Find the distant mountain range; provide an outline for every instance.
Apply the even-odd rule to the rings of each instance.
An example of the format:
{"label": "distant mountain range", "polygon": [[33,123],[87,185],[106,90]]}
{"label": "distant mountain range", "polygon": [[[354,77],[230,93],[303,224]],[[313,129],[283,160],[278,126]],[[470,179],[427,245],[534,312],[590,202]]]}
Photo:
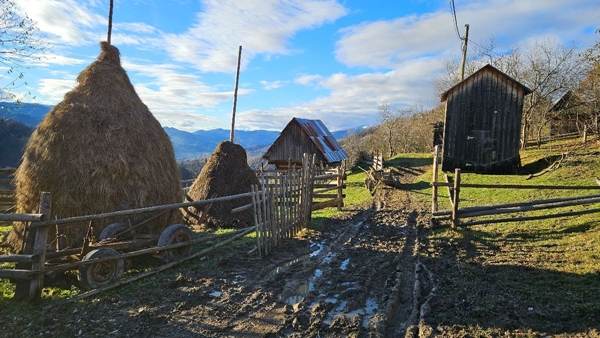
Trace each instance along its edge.
{"label": "distant mountain range", "polygon": [[[165,127],[164,129],[170,138],[174,147],[177,160],[193,159],[205,156],[213,152],[215,148],[221,141],[229,139],[229,130],[223,129],[201,130],[190,132],[181,130],[171,127]],[[52,106],[39,104],[24,103],[0,102],[0,119],[16,121],[31,128],[35,128],[52,108]],[[279,131],[259,130],[236,130],[236,142],[242,145],[252,157],[262,154],[267,148],[279,135]],[[334,137],[339,140],[363,128],[352,129],[333,132]]]}

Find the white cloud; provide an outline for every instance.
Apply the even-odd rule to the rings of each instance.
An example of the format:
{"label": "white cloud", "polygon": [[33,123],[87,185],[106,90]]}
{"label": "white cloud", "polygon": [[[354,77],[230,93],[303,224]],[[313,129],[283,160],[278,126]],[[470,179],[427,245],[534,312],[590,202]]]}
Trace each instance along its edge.
{"label": "white cloud", "polygon": [[321,75],[311,74],[302,74],[294,79],[294,82],[301,85],[308,85],[319,82],[323,78]]}
{"label": "white cloud", "polygon": [[175,60],[192,64],[203,71],[232,72],[235,68],[238,44],[243,46],[243,63],[247,64],[256,54],[284,54],[289,52],[287,42],[296,33],[301,30],[311,28],[337,19],[345,14],[345,8],[334,0],[319,1],[315,0],[288,0],[284,1],[268,0],[237,1],[232,0],[208,0],[204,3],[204,9],[198,14],[196,23],[183,34],[171,34],[165,35],[165,41],[168,51]]}
{"label": "white cloud", "polygon": [[[107,18],[105,13],[99,14],[82,1],[68,0],[16,0],[19,9],[28,15],[35,23],[37,27],[46,37],[46,41],[54,45],[70,45],[75,46],[93,44],[106,39]],[[148,24],[140,22],[116,22],[113,26],[112,42],[116,45],[157,45],[160,40],[160,30]],[[93,7],[98,7],[93,1],[87,3]]]}
{"label": "white cloud", "polygon": [[40,102],[45,104],[54,105],[63,100],[65,94],[69,91],[73,89],[76,83],[74,74],[69,77],[71,78],[64,78],[60,79],[54,78],[46,78],[39,81],[38,91],[40,95],[39,100]]}
{"label": "white cloud", "polygon": [[34,60],[31,63],[31,65],[41,67],[46,67],[50,65],[58,65],[63,66],[78,65],[83,64],[85,61],[81,59],[53,53],[45,53],[40,55],[34,56]]}
{"label": "white cloud", "polygon": [[[552,34],[568,41],[577,37],[586,29],[597,24],[600,11],[597,0],[547,0],[543,1],[533,0],[491,0],[457,4],[459,24],[469,23],[471,27],[470,36],[472,40],[482,42],[494,38],[508,48],[517,41],[533,35]],[[402,61],[427,55],[433,55],[449,51],[459,52],[460,44],[457,38],[453,22],[447,8],[427,14],[403,16],[392,20],[374,21],[353,26],[342,30],[342,37],[336,45],[336,58],[348,66],[392,67]]]}
{"label": "white cloud", "polygon": [[435,89],[432,84],[445,65],[440,59],[422,58],[405,62],[399,65],[393,70],[385,72],[374,72],[355,75],[350,75],[339,73],[318,80],[318,85],[329,90],[329,94],[296,106],[280,107],[268,110],[252,110],[239,113],[239,123],[243,128],[256,129],[278,129],[282,127],[294,116],[321,119],[333,130],[375,123],[377,116],[377,107],[383,103],[388,103],[397,108],[402,108],[418,106],[427,107],[434,105],[437,100]]}
{"label": "white cloud", "polygon": [[17,0],[16,2],[20,9],[26,13],[36,24],[40,31],[46,33],[56,42],[68,44],[80,44],[88,42],[93,35],[92,30],[100,25],[106,25],[106,19],[99,15],[92,13],[89,8],[79,2],[72,0]]}
{"label": "white cloud", "polygon": [[278,89],[284,86],[286,83],[287,82],[278,80],[274,81],[267,81],[264,80],[260,81],[261,86],[266,90],[273,90]]}
{"label": "white cloud", "polygon": [[[214,107],[223,102],[231,101],[233,96],[233,90],[220,91],[204,83],[196,76],[176,65],[170,64],[145,64],[129,62],[125,60],[122,65],[127,71],[140,78],[134,85],[137,92],[143,101],[164,125],[171,126],[186,130],[193,130],[210,128],[218,126],[220,121],[202,114],[199,110]],[[246,95],[252,91],[246,88],[239,88],[238,95]],[[148,78],[149,82],[142,79]]]}

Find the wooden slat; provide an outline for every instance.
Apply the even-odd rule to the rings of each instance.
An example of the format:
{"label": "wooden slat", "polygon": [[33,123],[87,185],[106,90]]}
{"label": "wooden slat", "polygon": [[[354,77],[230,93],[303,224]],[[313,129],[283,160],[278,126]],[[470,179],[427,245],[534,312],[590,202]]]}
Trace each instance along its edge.
{"label": "wooden slat", "polygon": [[13,214],[15,213],[8,214],[0,213],[0,221],[13,222],[24,222],[41,221],[43,218],[43,214]]}
{"label": "wooden slat", "polygon": [[[551,190],[600,190],[600,186],[594,185],[577,186],[569,185],[534,185],[512,184],[482,184],[462,183],[460,188],[474,188],[497,189],[528,189]],[[439,187],[446,186],[450,186],[450,183],[439,182],[435,182],[432,184]]]}
{"label": "wooden slat", "polygon": [[596,213],[600,213],[600,208],[593,209],[587,209],[579,211],[558,213],[554,214],[550,214],[531,216],[527,216],[504,218],[477,220],[462,223],[461,226],[467,226],[489,224],[505,223],[514,222],[518,222],[538,220],[567,217],[578,216],[588,214]]}
{"label": "wooden slat", "polygon": [[336,207],[339,201],[338,199],[335,199],[327,201],[314,203],[312,205],[312,210],[319,210],[325,208],[332,207]]}
{"label": "wooden slat", "polygon": [[20,254],[15,254],[11,255],[1,255],[0,258],[0,262],[6,263],[4,262],[24,263],[31,263],[32,261],[33,260],[38,258],[39,257],[34,255]]}
{"label": "wooden slat", "polygon": [[32,278],[32,277],[36,275],[36,273],[30,270],[20,269],[0,269],[0,278],[13,279],[24,280],[28,280]]}

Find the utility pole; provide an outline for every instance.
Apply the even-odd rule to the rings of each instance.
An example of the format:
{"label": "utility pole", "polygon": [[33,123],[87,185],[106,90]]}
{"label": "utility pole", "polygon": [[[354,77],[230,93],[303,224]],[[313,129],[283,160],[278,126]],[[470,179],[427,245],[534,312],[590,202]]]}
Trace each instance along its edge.
{"label": "utility pole", "polygon": [[239,47],[237,65],[236,80],[235,82],[234,97],[232,115],[232,120],[230,134],[230,142],[234,143],[235,125],[235,120],[237,104],[237,98],[239,81],[240,69],[242,46],[240,45]]}
{"label": "utility pole", "polygon": [[467,52],[467,47],[469,39],[469,24],[465,24],[465,36],[463,39],[464,42],[463,47],[463,51],[461,69],[461,81],[464,80],[465,68],[466,64]]}

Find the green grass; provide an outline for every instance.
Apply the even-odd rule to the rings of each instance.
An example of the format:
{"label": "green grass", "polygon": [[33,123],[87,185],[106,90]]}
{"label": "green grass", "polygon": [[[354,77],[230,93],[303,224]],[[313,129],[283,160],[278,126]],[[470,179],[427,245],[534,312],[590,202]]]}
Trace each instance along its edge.
{"label": "green grass", "polygon": [[347,176],[346,184],[347,188],[343,191],[346,195],[344,202],[345,208],[341,211],[337,210],[337,208],[327,208],[315,211],[312,215],[313,219],[313,225],[318,225],[326,219],[338,217],[347,212],[345,210],[367,207],[371,201],[371,196],[369,192],[365,187],[364,182],[367,176],[365,172],[355,167]]}

